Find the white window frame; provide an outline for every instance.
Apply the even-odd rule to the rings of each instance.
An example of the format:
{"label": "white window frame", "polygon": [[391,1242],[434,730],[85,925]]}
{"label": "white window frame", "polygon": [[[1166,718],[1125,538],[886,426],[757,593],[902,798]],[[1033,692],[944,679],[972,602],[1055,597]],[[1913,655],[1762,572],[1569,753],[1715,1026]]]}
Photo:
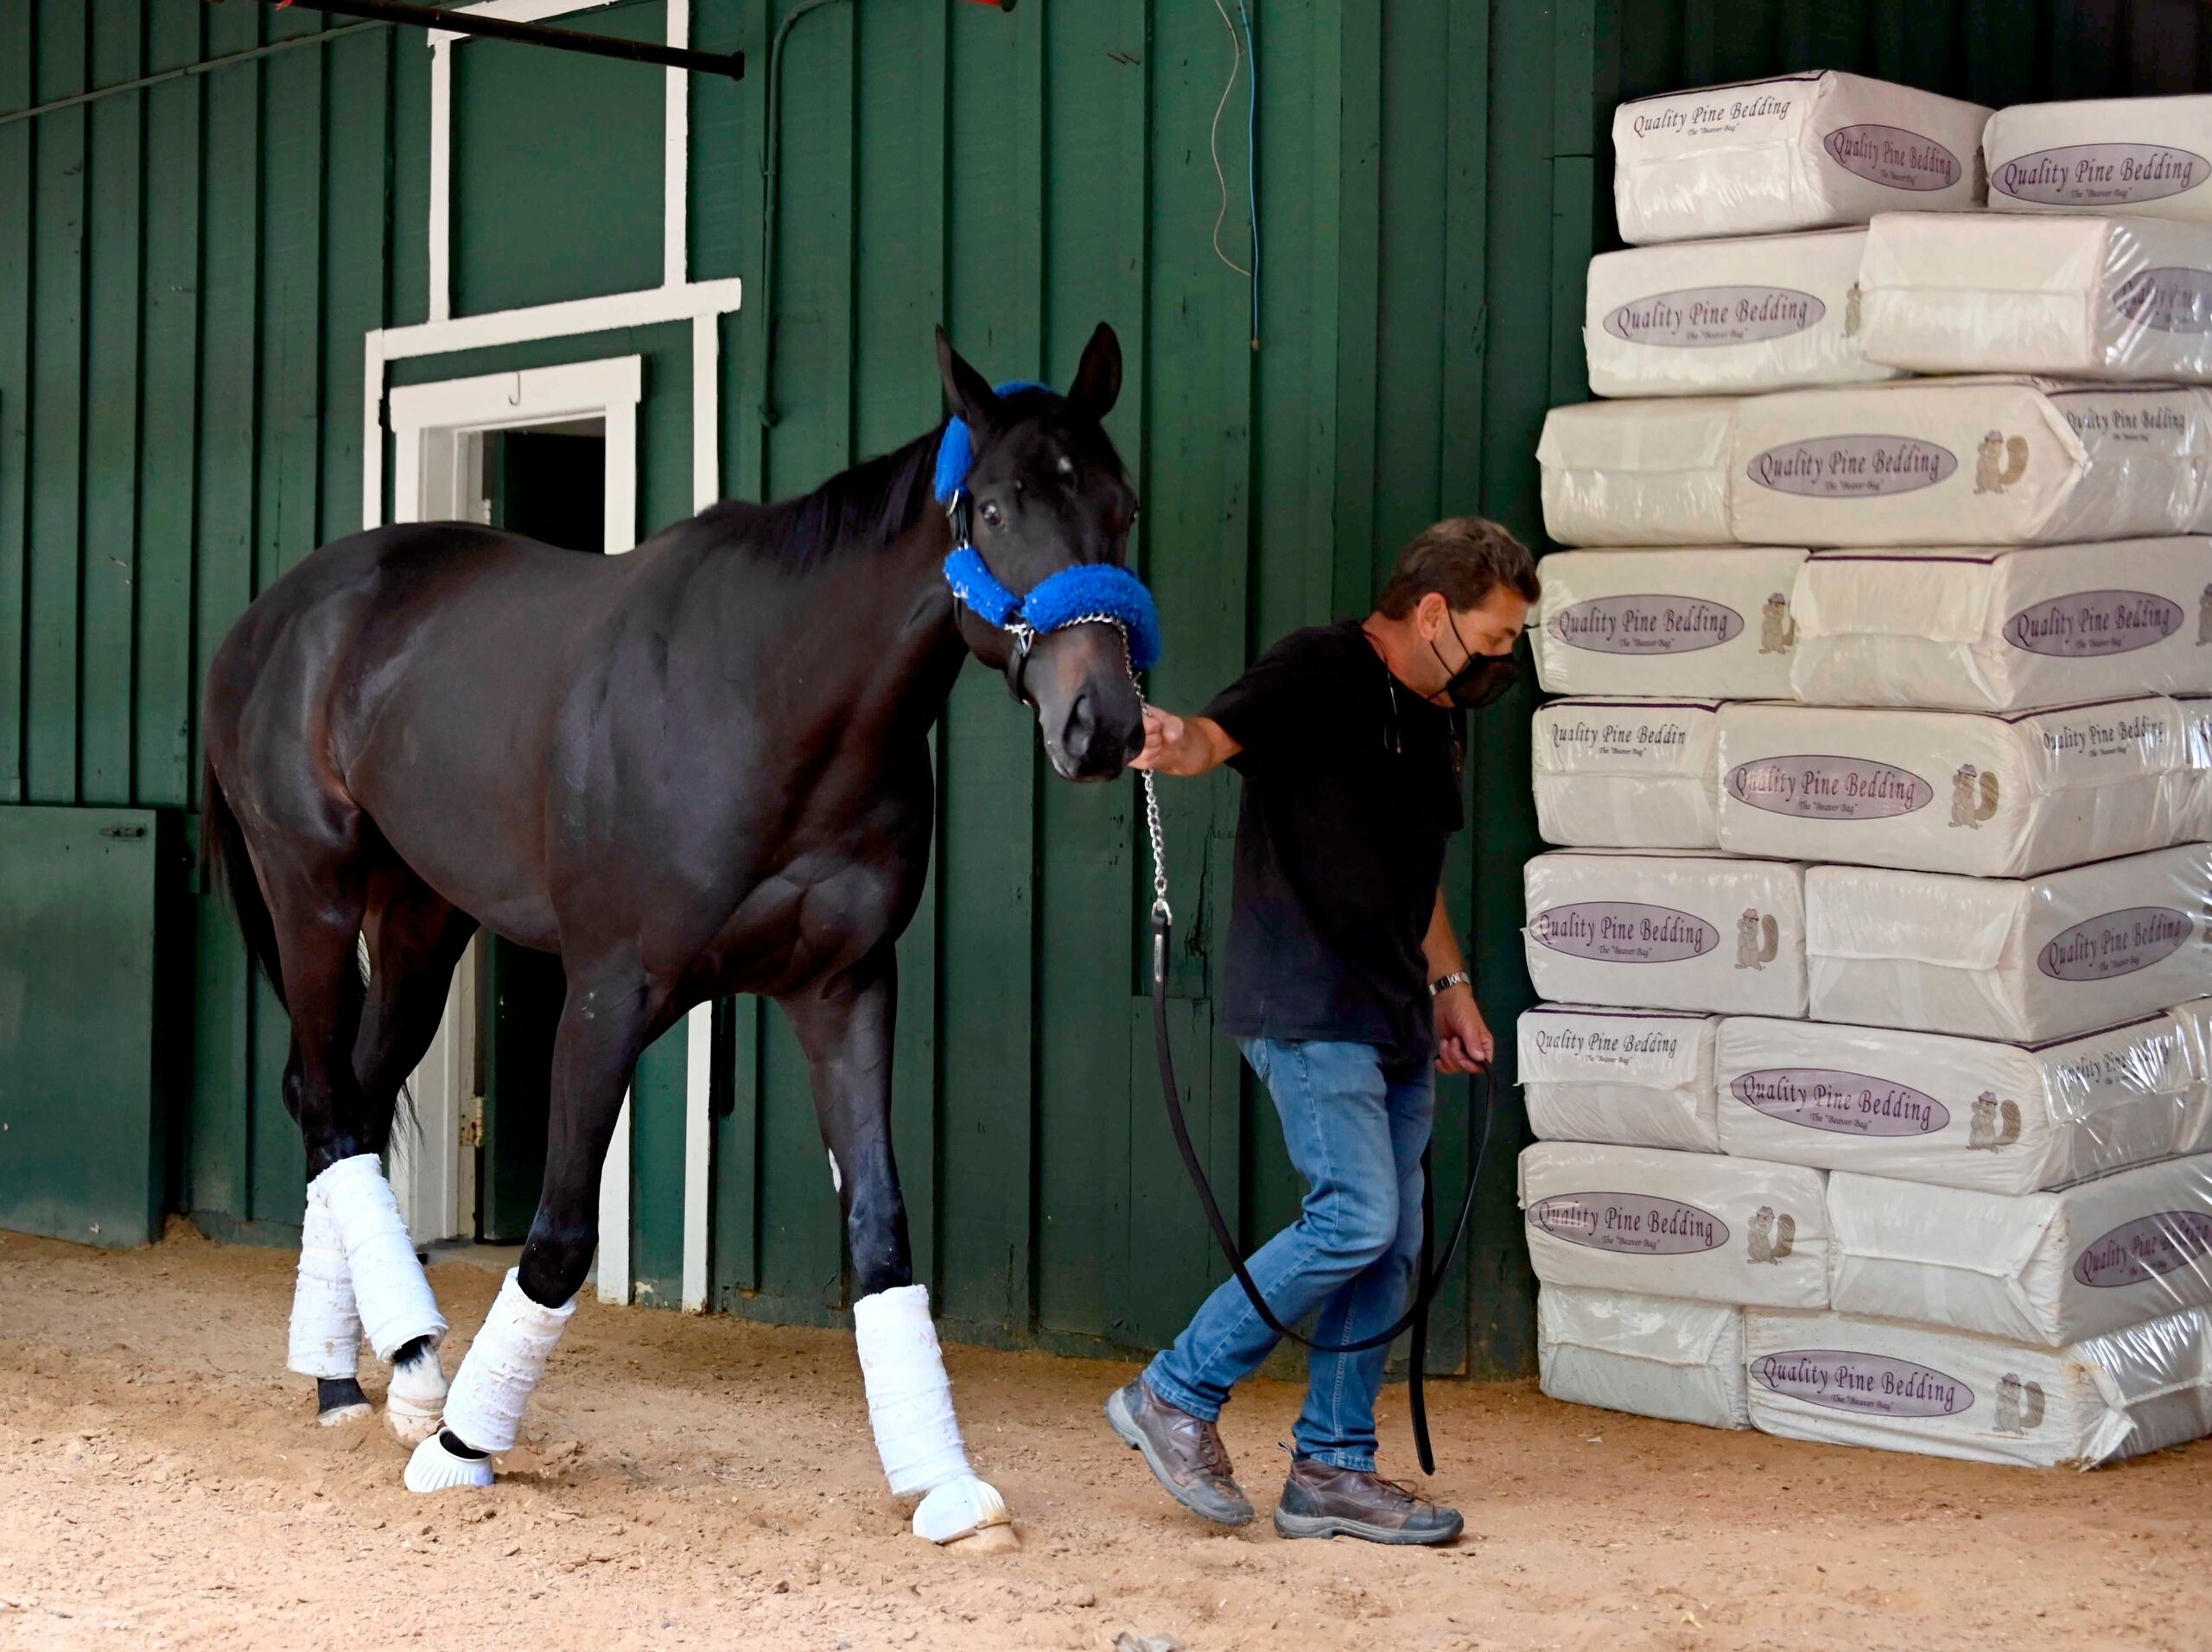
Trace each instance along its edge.
{"label": "white window frame", "polygon": [[[453,111],[452,53],[472,37],[444,30],[431,30],[427,40],[433,54],[430,90],[430,182],[429,234],[429,318],[433,323],[451,319],[451,165]],[[688,70],[664,70],[663,287],[678,289],[688,283]],[[616,0],[484,0],[457,10],[518,22],[538,22],[616,3]],[[665,0],[665,45],[678,51],[690,48],[690,0]]]}

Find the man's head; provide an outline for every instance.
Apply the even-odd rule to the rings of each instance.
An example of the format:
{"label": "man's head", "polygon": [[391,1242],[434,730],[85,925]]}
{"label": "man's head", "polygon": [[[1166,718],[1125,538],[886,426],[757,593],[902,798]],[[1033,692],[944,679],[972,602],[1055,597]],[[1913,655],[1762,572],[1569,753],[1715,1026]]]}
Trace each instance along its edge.
{"label": "man's head", "polygon": [[1540,590],[1534,557],[1505,528],[1482,518],[1464,516],[1439,522],[1418,535],[1402,552],[1368,628],[1384,646],[1386,663],[1405,685],[1434,699],[1455,686],[1464,700],[1488,677],[1495,683],[1510,669],[1510,656]]}

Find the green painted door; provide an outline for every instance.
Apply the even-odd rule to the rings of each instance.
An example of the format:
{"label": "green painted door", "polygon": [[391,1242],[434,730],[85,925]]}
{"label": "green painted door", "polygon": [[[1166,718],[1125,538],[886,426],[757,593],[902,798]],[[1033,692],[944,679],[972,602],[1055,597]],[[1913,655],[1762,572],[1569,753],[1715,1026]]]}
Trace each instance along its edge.
{"label": "green painted door", "polygon": [[110,1247],[149,1243],[159,1232],[164,1180],[161,1114],[155,1080],[157,817],[150,810],[18,807],[0,809],[0,1227]]}

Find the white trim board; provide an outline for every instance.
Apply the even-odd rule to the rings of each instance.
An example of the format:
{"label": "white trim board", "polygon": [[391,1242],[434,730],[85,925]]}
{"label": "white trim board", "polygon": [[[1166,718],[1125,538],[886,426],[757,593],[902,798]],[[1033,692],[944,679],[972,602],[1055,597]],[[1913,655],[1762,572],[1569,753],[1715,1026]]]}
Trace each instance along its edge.
{"label": "white trim board", "polygon": [[[364,345],[363,526],[382,526],[385,472],[384,414],[386,365],[394,360],[686,321],[693,324],[693,462],[695,508],[702,510],[719,498],[719,441],[718,321],[742,308],[743,280],[732,277],[674,289],[662,288],[368,332]],[[702,362],[715,370],[700,372]]]}

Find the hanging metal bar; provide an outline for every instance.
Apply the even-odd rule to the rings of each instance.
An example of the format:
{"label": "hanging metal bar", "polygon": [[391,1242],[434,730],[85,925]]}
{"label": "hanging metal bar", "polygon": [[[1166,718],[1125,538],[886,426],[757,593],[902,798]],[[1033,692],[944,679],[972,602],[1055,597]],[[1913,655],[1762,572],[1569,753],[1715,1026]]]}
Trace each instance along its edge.
{"label": "hanging metal bar", "polygon": [[301,6],[319,11],[462,35],[516,41],[599,56],[741,79],[745,73],[745,54],[715,54],[605,36],[573,29],[509,21],[488,15],[415,3],[410,0],[296,0]]}

